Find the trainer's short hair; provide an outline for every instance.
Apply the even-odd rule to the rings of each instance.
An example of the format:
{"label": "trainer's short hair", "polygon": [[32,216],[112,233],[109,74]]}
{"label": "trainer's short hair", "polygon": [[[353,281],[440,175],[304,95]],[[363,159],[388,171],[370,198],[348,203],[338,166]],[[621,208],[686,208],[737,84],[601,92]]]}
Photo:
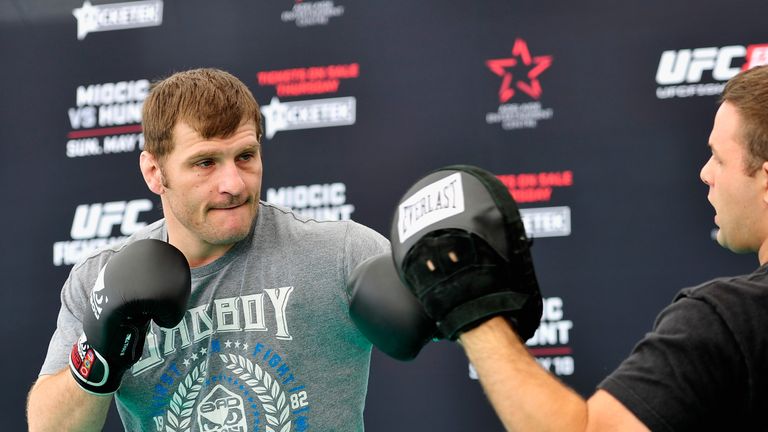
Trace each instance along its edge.
{"label": "trainer's short hair", "polygon": [[741,138],[747,150],[745,165],[748,174],[752,175],[759,170],[763,163],[768,160],[768,65],[751,68],[738,74],[727,83],[723,91],[720,101],[727,102],[736,108],[741,122]]}

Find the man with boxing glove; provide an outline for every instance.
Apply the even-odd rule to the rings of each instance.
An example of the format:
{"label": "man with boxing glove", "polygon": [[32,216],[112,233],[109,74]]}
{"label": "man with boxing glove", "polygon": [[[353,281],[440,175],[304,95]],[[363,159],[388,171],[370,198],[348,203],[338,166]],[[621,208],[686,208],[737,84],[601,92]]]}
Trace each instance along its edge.
{"label": "man with boxing glove", "polygon": [[[126,431],[287,430],[362,430],[362,416],[372,346],[350,321],[347,276],[362,260],[389,250],[386,238],[352,221],[319,222],[296,215],[289,210],[260,201],[262,172],[261,151],[261,114],[249,88],[229,73],[215,69],[196,69],[175,74],[153,85],[143,105],[144,150],[140,156],[140,170],[149,189],[160,197],[165,218],[140,230],[122,243],[96,251],[74,266],[61,294],[62,306],[44,365],[28,399],[28,419],[31,431],[100,431],[113,395]],[[180,294],[179,256],[190,266],[191,290],[188,299]],[[159,251],[156,242],[179,249],[179,255]],[[149,240],[153,252],[140,249]]]}
{"label": "man with boxing glove", "polygon": [[86,312],[83,322],[83,333],[73,347],[69,360],[70,369],[78,385],[88,392],[97,395],[112,394],[119,388],[122,376],[140,357],[150,320],[165,328],[172,328],[182,320],[190,293],[190,271],[185,257],[178,249],[163,241],[152,239],[144,239],[129,244],[116,252],[99,272],[90,296],[91,310]]}
{"label": "man with boxing glove", "polygon": [[[491,214],[471,203],[474,223],[457,222],[456,215],[466,210],[448,187],[451,173],[445,171],[408,193],[399,207],[399,229],[391,238],[396,272],[400,273],[403,284],[388,282],[398,292],[409,291],[437,326],[437,335],[459,340],[476,370],[485,391],[507,430],[515,431],[633,431],[768,430],[768,374],[765,367],[768,358],[768,240],[768,65],[742,72],[727,83],[709,140],[712,156],[701,170],[700,179],[709,186],[708,199],[715,209],[719,244],[735,252],[757,252],[761,267],[749,275],[717,279],[692,288],[683,289],[657,319],[653,331],[637,344],[630,356],[598,386],[597,392],[586,401],[539,366],[524,345],[533,324],[539,323],[526,313],[526,301],[539,295],[525,275],[534,273],[524,253],[500,254],[501,249],[479,231],[482,226],[498,227]],[[377,341],[383,339],[380,326],[365,323],[361,327]],[[506,274],[499,257],[519,264]],[[429,333],[428,326],[420,325],[412,329],[418,334]],[[409,350],[414,356],[420,346]],[[516,233],[523,239],[522,227]]]}
{"label": "man with boxing glove", "polygon": [[[159,240],[143,239],[111,250],[91,259],[94,271],[100,267],[89,295],[77,301],[85,304],[82,333],[70,348],[69,359],[69,371],[65,370],[53,376],[44,375],[38,382],[40,389],[60,388],[61,392],[39,393],[36,398],[30,400],[32,410],[54,410],[74,402],[87,406],[88,410],[71,410],[64,413],[65,417],[56,419],[56,429],[66,430],[76,426],[83,430],[99,429],[104,420],[111,399],[101,396],[113,394],[119,387],[123,374],[140,358],[146,333],[151,320],[164,327],[175,327],[184,315],[190,293],[190,271],[185,256],[172,245]],[[30,430],[38,430],[44,413],[37,417],[30,417]]]}

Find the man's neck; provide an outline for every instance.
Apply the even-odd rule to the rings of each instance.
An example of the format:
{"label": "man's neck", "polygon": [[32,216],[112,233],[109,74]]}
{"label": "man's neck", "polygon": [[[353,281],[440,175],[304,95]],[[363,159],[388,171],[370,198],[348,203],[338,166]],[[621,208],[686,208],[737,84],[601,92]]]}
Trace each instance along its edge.
{"label": "man's neck", "polygon": [[222,245],[209,243],[197,238],[190,236],[183,229],[180,229],[166,218],[166,225],[168,242],[178,248],[185,256],[191,268],[196,268],[204,266],[213,262],[225,255],[236,243],[224,244]]}
{"label": "man's neck", "polygon": [[190,268],[196,268],[204,266],[213,262],[225,255],[234,245],[234,244],[223,246],[218,246],[213,249],[208,249],[204,251],[198,250],[189,254],[182,249],[182,251],[186,256],[190,266]]}

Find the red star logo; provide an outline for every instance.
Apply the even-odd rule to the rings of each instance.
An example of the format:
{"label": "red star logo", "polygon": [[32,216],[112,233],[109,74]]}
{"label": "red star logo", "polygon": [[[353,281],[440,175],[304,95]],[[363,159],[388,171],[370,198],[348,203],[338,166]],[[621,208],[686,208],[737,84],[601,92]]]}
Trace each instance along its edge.
{"label": "red star logo", "polygon": [[[513,45],[511,58],[507,58],[487,60],[486,64],[491,71],[502,78],[502,83],[499,89],[499,99],[501,103],[508,102],[515,94],[515,88],[527,94],[534,99],[539,99],[541,95],[542,89],[538,77],[542,72],[549,68],[552,62],[552,56],[540,56],[532,57],[530,53],[526,42],[522,39],[518,38]],[[513,73],[507,69],[515,67],[521,64],[529,69],[528,70],[525,78],[514,78]]]}

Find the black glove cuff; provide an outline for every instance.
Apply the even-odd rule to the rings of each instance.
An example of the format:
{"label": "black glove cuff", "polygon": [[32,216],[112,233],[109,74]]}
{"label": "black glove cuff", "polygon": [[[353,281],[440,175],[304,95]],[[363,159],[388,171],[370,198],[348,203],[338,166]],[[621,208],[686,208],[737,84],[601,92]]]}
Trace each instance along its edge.
{"label": "black glove cuff", "polygon": [[510,291],[505,292],[499,292],[483,296],[462,304],[450,311],[443,320],[438,323],[438,327],[441,337],[452,340],[456,340],[462,332],[469,330],[479,325],[494,316],[501,315],[514,315],[514,312],[521,310],[529,299],[531,295]]}
{"label": "black glove cuff", "polygon": [[89,393],[97,395],[107,395],[115,393],[118,389],[125,369],[119,369],[111,368],[106,359],[97,351],[88,344],[85,334],[84,333],[74,345],[69,357],[69,362],[70,370],[77,384],[84,390]]}

